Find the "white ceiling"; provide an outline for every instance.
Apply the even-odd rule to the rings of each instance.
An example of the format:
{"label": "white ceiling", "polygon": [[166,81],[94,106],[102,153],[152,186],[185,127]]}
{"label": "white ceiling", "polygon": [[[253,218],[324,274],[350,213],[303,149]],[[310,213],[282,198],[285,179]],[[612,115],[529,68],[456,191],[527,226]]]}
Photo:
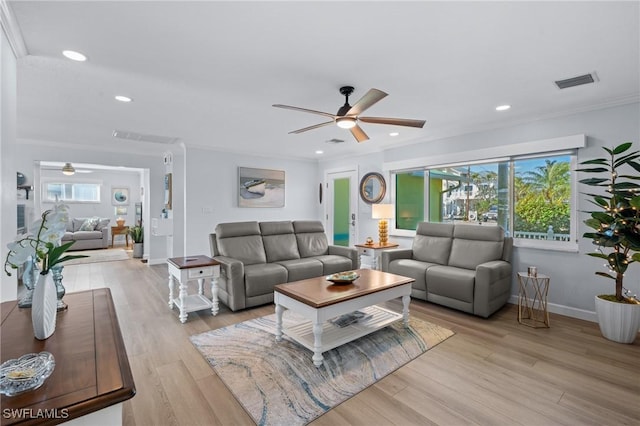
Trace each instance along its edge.
{"label": "white ceiling", "polygon": [[[316,159],[318,149],[326,151],[322,159],[367,153],[402,144],[425,142],[452,135],[636,101],[640,98],[639,2],[275,2],[59,1],[9,1],[28,54],[18,59],[17,137],[85,145],[107,145],[118,151],[133,144],[111,136],[114,129],[181,139],[186,145],[257,154]],[[363,115],[421,119],[427,120],[423,130],[362,123],[371,140],[358,144],[348,131],[332,126],[292,136],[289,131],[326,121],[324,117],[271,107],[278,103],[335,113],[345,100],[337,90],[344,85],[356,86],[351,105],[373,86],[390,94]],[[560,90],[552,82],[595,71],[600,80],[595,84]],[[66,49],[81,51],[90,58],[84,63],[73,62],[60,55]],[[112,99],[117,93],[134,97],[133,103],[123,104]],[[493,108],[507,102],[513,109],[500,113]],[[342,145],[326,144],[332,137],[346,140]],[[391,131],[399,131],[401,136],[389,137]]]}

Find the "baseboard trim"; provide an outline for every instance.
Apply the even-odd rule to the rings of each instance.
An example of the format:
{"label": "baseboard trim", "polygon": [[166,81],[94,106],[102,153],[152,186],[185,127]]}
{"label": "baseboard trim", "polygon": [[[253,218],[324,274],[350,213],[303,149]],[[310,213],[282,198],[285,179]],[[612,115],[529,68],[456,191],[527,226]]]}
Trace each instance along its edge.
{"label": "baseboard trim", "polygon": [[159,259],[148,259],[147,265],[148,264],[149,266],[153,265],[166,264],[166,259],[161,258]]}
{"label": "baseboard trim", "polygon": [[[548,312],[563,315],[592,322],[597,322],[597,315],[595,311],[589,311],[581,309],[558,304],[552,303],[547,303]],[[508,302],[518,306],[518,295],[511,295]]]}

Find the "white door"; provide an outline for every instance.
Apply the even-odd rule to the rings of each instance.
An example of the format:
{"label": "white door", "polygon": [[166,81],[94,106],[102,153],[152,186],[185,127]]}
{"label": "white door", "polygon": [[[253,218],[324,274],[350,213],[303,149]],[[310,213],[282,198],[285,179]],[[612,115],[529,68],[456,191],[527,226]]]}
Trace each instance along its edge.
{"label": "white door", "polygon": [[352,246],[357,243],[357,199],[358,193],[357,170],[346,170],[344,171],[328,171],[325,175],[325,186],[327,190],[325,216],[327,234],[331,245]]}

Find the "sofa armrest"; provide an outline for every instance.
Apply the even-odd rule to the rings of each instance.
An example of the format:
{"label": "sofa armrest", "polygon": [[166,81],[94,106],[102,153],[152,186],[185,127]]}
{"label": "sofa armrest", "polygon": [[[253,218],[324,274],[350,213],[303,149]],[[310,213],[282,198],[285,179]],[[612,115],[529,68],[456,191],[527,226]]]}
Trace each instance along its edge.
{"label": "sofa armrest", "polygon": [[380,257],[380,267],[382,271],[387,272],[389,271],[389,265],[391,261],[398,259],[410,259],[413,257],[413,253],[412,249],[392,249],[388,250],[382,250]]}
{"label": "sofa armrest", "polygon": [[228,294],[228,307],[233,311],[246,308],[246,295],[244,275],[244,266],[242,262],[236,259],[224,256],[215,256],[212,258],[220,263],[220,278],[221,284],[224,284],[224,288]]}
{"label": "sofa armrest", "polygon": [[358,257],[358,253],[357,249],[349,247],[329,245],[329,255],[337,255],[345,257],[350,259],[352,263],[352,269],[357,269],[359,266]]}
{"label": "sofa armrest", "polygon": [[102,235],[102,248],[108,248],[109,246],[109,240],[110,228],[107,226],[106,226],[101,229]]}
{"label": "sofa armrest", "polygon": [[496,304],[496,301],[506,301],[511,293],[512,267],[511,263],[501,260],[497,260],[481,264],[476,267],[476,272],[474,292],[474,314],[485,317],[488,317],[495,309],[492,308],[492,304]]}

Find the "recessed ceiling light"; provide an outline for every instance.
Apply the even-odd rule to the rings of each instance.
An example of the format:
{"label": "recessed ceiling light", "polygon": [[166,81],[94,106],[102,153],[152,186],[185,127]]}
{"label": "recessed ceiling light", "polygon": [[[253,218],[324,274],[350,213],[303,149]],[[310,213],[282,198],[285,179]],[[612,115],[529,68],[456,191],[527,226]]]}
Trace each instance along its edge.
{"label": "recessed ceiling light", "polygon": [[132,100],[132,98],[125,96],[121,95],[117,95],[116,94],[115,99],[121,102],[131,102]]}
{"label": "recessed ceiling light", "polygon": [[317,154],[323,154],[323,151],[322,150],[318,150],[314,152]]}
{"label": "recessed ceiling light", "polygon": [[62,51],[63,55],[69,59],[82,62],[87,60],[87,57],[83,54],[82,53],[70,50],[66,50]]}
{"label": "recessed ceiling light", "polygon": [[399,135],[399,132],[393,132],[389,133],[390,136],[394,137]]}
{"label": "recessed ceiling light", "polygon": [[502,105],[495,107],[496,111],[505,111],[511,108],[511,107],[512,106],[504,104],[506,105]]}

